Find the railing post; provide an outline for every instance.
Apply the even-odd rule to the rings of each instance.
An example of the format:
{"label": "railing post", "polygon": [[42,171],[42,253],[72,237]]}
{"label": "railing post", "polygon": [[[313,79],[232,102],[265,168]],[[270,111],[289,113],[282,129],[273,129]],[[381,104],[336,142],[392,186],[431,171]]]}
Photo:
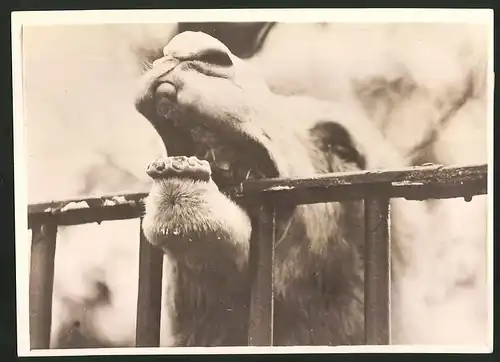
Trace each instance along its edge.
{"label": "railing post", "polygon": [[365,280],[365,328],[366,344],[371,345],[386,345],[390,344],[390,297],[391,289],[390,276],[391,262],[389,224],[389,201],[387,197],[372,196],[365,199]]}
{"label": "railing post", "polygon": [[262,206],[258,215],[252,222],[252,236],[250,245],[249,260],[250,284],[250,304],[249,323],[248,346],[273,346],[274,291],[273,279],[274,261],[275,237],[275,210],[274,206]]}
{"label": "railing post", "polygon": [[55,256],[57,233],[57,225],[53,219],[43,224],[33,224],[32,229],[31,260],[30,264],[29,287],[30,330],[30,349],[46,349],[50,348],[51,325],[52,315],[52,305],[54,274]]}
{"label": "railing post", "polygon": [[161,319],[162,293],[163,252],[151,245],[145,237],[142,231],[142,219],[141,217],[140,236],[138,292],[136,330],[136,347],[159,347],[160,341]]}

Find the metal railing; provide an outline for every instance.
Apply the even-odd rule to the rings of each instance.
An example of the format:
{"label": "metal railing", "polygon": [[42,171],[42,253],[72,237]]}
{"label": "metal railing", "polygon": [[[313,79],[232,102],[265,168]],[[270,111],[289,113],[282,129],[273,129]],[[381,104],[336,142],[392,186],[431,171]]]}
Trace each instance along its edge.
{"label": "metal railing", "polygon": [[[389,199],[394,198],[404,198],[410,200],[442,199],[462,197],[468,202],[476,195],[487,194],[487,166],[445,167],[437,165],[426,165],[405,169],[326,174],[300,179],[274,179],[245,181],[235,197],[249,197],[260,206],[259,216],[252,221],[252,235],[249,260],[251,297],[250,306],[248,344],[252,346],[273,346],[273,310],[274,306],[273,271],[275,231],[275,221],[279,216],[281,205],[295,205],[352,200],[364,200],[365,222],[365,332],[367,344],[390,344],[390,266]],[[28,226],[32,231],[31,266],[29,291],[31,349],[47,349],[50,345],[54,260],[58,225],[74,225],[112,220],[140,218],[143,212],[142,201],[146,193],[69,200],[32,205],[28,206]],[[140,230],[137,231],[140,239],[139,254],[139,284],[137,306],[136,347],[158,347],[160,339],[160,327],[162,272],[163,254],[148,243]]]}

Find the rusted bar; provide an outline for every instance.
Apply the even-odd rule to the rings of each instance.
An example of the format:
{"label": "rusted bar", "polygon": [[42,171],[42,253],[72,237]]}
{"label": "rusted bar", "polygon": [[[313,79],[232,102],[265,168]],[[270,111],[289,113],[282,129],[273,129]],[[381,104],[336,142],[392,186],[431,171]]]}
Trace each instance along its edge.
{"label": "rusted bar", "polygon": [[97,196],[83,197],[77,197],[39,203],[29,205],[29,214],[47,212],[47,209],[59,210],[64,208],[67,205],[74,203],[86,202],[89,206],[94,207],[105,206],[109,204],[114,205],[121,203],[126,203],[132,201],[142,201],[148,194],[143,192],[141,193],[129,193],[109,194],[105,194]]}
{"label": "rusted bar", "polygon": [[274,206],[261,206],[259,214],[252,222],[252,236],[250,246],[249,260],[250,282],[250,304],[249,323],[248,346],[273,346],[273,318],[274,314],[273,271],[275,240],[275,222],[276,212]]}
{"label": "rusted bar", "polygon": [[391,307],[390,292],[391,288],[390,277],[391,259],[389,229],[389,199],[378,196],[374,196],[365,199],[365,301],[364,305],[365,311],[365,328],[366,344],[371,345],[386,345],[390,344],[390,311]]}
{"label": "rusted bar", "polygon": [[[408,183],[372,184],[321,186],[306,188],[281,188],[265,189],[260,191],[262,197],[265,197],[269,202],[280,205],[289,204],[309,204],[340,201],[355,200],[362,200],[371,195],[373,188],[383,191],[386,197],[391,198],[404,198],[410,200],[444,199],[453,198],[471,198],[474,196],[487,194],[487,181],[485,176],[483,179],[464,181],[457,183],[428,184]],[[251,197],[251,191],[245,195]]]}
{"label": "rusted bar", "polygon": [[79,198],[28,205],[28,224],[30,228],[33,223],[41,223],[50,218],[56,218],[58,225],[75,225],[112,220],[119,220],[137,218],[143,214],[144,208],[142,200],[148,195],[144,193],[136,193],[132,194],[122,194],[106,196],[85,198]]}
{"label": "rusted bar", "polygon": [[[226,190],[233,198],[248,197],[259,193],[273,203],[283,203],[306,204],[322,202],[340,201],[350,199],[364,199],[368,195],[365,187],[382,183],[392,183],[389,197],[403,197],[413,200],[436,198],[469,197],[487,193],[487,165],[481,165],[461,167],[431,165],[395,170],[363,171],[317,175],[307,178],[252,180],[245,181],[237,190]],[[42,223],[56,215],[58,225],[73,225],[111,220],[138,218],[144,213],[142,200],[148,193],[134,193],[85,198],[79,198],[28,205],[28,219],[29,227],[35,223]]]}
{"label": "rusted bar", "polygon": [[162,297],[163,254],[160,249],[156,248],[149,243],[142,232],[142,219],[141,217],[140,237],[138,294],[137,307],[136,338],[136,347],[159,347],[160,339],[160,324]]}
{"label": "rusted bar", "polygon": [[246,193],[278,190],[297,189],[305,189],[318,187],[322,188],[341,185],[361,185],[381,183],[402,183],[415,184],[442,183],[446,184],[453,183],[457,183],[486,178],[487,171],[487,165],[458,166],[427,165],[429,166],[419,166],[396,169],[372,170],[368,170],[349,172],[322,174],[307,178],[288,178],[286,179],[278,178],[262,180],[247,180],[243,185],[243,191]]}
{"label": "rusted bar", "polygon": [[31,261],[29,281],[29,298],[30,320],[30,349],[46,349],[50,348],[50,343],[52,312],[52,304],[54,273],[55,255],[57,232],[57,225],[52,219],[44,224],[33,225],[32,230]]}

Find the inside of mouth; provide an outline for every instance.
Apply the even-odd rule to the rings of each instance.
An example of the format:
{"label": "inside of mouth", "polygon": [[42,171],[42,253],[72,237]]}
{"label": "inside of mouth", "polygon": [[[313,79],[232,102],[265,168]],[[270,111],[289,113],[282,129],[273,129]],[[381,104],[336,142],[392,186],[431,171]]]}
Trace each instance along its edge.
{"label": "inside of mouth", "polygon": [[[186,143],[190,146],[183,149],[189,149],[189,153],[182,156],[194,156],[201,160],[205,160],[209,162],[211,168],[213,180],[224,193],[233,193],[245,180],[260,179],[267,178],[259,164],[259,160],[251,151],[252,148],[243,141],[239,142],[232,140],[228,141],[200,122],[194,122],[185,120],[179,121],[170,117],[166,120],[173,123],[174,129],[181,131],[177,134],[173,134],[169,137],[176,137],[181,134],[185,135],[182,143],[187,146]],[[167,140],[166,144],[168,155],[177,154],[176,150],[169,149],[169,143]]]}

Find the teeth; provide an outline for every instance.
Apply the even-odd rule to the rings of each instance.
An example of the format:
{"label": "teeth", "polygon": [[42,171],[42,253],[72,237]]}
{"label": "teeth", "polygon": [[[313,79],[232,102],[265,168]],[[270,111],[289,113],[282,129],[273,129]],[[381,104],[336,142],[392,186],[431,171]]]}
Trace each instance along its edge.
{"label": "teeth", "polygon": [[221,162],[220,162],[216,164],[218,168],[225,171],[229,171],[231,168],[231,164],[229,162],[223,161]]}
{"label": "teeth", "polygon": [[[246,165],[239,162],[239,150],[221,142],[216,135],[203,125],[193,125],[190,121],[188,124],[180,125],[184,127],[189,126],[189,131],[196,147],[194,155],[186,160],[192,168],[202,164],[202,166],[212,170],[218,170],[218,177],[221,177],[220,182],[230,181],[241,182],[249,180],[262,178],[264,175]],[[177,117],[172,117],[171,121],[173,121],[174,125],[178,126],[180,122]],[[172,167],[176,168],[177,165],[173,164]]]}

